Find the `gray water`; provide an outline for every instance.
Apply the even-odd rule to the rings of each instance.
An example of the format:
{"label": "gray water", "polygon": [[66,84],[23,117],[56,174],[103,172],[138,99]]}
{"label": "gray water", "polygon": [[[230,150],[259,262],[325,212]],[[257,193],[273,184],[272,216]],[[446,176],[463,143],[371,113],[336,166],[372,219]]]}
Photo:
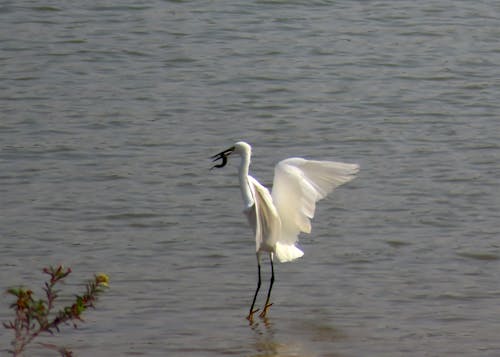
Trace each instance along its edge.
{"label": "gray water", "polygon": [[[64,289],[76,294],[92,273],[109,273],[111,286],[76,331],[66,326],[58,337],[41,340],[68,346],[80,356],[500,356],[500,255],[498,178],[500,174],[500,3],[494,0],[384,1],[105,1],[20,1],[3,1],[0,6],[0,289],[21,284],[41,288],[43,266],[61,264],[74,269]],[[275,265],[276,279],[269,318],[250,325],[245,319],[256,283],[256,266],[252,233],[243,215],[234,159],[224,170],[209,171],[209,157],[242,139],[253,144],[252,174],[268,186],[272,181],[274,163],[291,156],[352,162],[362,166],[358,177],[319,203],[311,235],[300,238],[306,256],[292,263]],[[9,295],[1,294],[0,320],[11,319]],[[1,328],[0,354],[6,354],[12,334]],[[270,266],[264,261],[263,268],[266,289]],[[28,355],[55,355],[38,351],[37,343]]]}

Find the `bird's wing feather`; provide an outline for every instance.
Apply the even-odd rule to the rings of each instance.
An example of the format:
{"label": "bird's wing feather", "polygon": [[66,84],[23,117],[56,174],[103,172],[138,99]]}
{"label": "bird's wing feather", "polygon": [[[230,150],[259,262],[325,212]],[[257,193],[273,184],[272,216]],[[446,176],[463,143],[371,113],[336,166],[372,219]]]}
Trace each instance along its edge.
{"label": "bird's wing feather", "polygon": [[310,219],[314,217],[316,202],[323,198],[339,186],[353,179],[359,169],[359,165],[336,162],[307,160],[300,158],[292,158],[281,161],[276,165],[272,193],[272,198],[281,219],[281,234],[279,241],[285,244],[293,244],[297,241],[299,232],[310,233],[311,229]]}
{"label": "bird's wing feather", "polygon": [[281,224],[279,215],[273,203],[273,200],[267,188],[260,184],[255,178],[248,176],[250,186],[254,200],[254,205],[247,210],[246,213],[250,224],[254,230],[256,243],[256,251],[262,250],[271,251],[279,235]]}

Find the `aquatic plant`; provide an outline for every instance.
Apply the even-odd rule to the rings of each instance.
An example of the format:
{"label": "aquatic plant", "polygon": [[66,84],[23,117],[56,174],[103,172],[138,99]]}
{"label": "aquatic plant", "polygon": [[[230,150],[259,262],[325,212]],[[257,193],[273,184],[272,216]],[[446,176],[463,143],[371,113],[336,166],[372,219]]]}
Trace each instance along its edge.
{"label": "aquatic plant", "polygon": [[[51,278],[44,283],[45,298],[37,299],[31,289],[21,287],[8,289],[7,293],[14,296],[17,300],[9,307],[15,311],[15,319],[2,324],[5,328],[13,331],[14,335],[12,342],[13,349],[9,351],[13,356],[20,356],[26,347],[30,343],[38,336],[43,333],[53,334],[59,332],[61,324],[72,325],[75,329],[78,322],[83,322],[82,313],[90,307],[94,307],[98,295],[103,292],[105,288],[109,287],[109,277],[104,273],[96,274],[86,285],[86,292],[82,295],[76,295],[73,303],[60,309],[56,310],[54,305],[59,296],[55,286],[61,282],[72,272],[70,268],[65,268],[60,265],[56,267],[43,268],[43,272]],[[62,356],[73,356],[72,352],[64,347],[40,343],[43,347],[55,350]]]}

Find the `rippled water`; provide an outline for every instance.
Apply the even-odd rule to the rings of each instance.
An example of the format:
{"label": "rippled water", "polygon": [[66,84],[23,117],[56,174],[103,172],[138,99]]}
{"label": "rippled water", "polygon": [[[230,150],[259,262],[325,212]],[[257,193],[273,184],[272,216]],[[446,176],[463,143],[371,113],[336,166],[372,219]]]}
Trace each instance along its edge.
{"label": "rippled water", "polygon": [[[499,356],[500,289],[497,281],[500,268],[499,215],[500,103],[500,4],[495,1],[253,1],[242,2],[138,1],[63,2],[7,1],[0,4],[0,289],[19,284],[41,285],[42,266],[63,263],[75,271],[65,290],[75,292],[89,275],[102,270],[111,276],[111,287],[77,331],[65,328],[60,337],[44,340],[68,345],[79,356],[165,355],[222,356]],[[360,176],[319,204],[312,235],[300,239],[306,256],[291,264],[275,264],[277,277],[269,319],[249,325],[245,318],[257,280],[253,237],[242,214],[234,161],[225,170],[209,171],[209,157],[242,138],[254,145],[253,174],[268,186],[272,181],[272,166],[289,155],[360,163]],[[1,296],[0,319],[9,319],[10,296]],[[0,335],[0,349],[4,355],[11,337],[5,329]]]}

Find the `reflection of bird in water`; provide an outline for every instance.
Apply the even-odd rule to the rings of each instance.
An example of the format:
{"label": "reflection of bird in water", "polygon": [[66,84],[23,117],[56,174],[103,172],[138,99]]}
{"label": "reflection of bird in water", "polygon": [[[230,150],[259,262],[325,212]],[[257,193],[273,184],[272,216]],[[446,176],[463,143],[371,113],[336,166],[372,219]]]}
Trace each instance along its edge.
{"label": "reflection of bird in water", "polygon": [[294,260],[300,257],[305,253],[296,246],[300,232],[310,233],[311,229],[310,219],[314,216],[316,202],[325,197],[338,186],[352,180],[359,169],[359,165],[336,162],[307,160],[300,158],[291,158],[281,161],[276,165],[272,193],[254,178],[248,174],[251,155],[251,146],[244,142],[238,142],[233,146],[212,157],[213,161],[222,160],[221,164],[216,164],[212,168],[221,168],[226,165],[228,156],[234,153],[242,157],[239,169],[239,182],[244,204],[244,211],[255,234],[258,271],[258,283],[247,319],[252,322],[253,316],[259,309],[254,310],[255,301],[261,285],[260,255],[263,251],[269,254],[271,266],[271,279],[265,305],[260,315],[264,319],[271,304],[270,297],[274,279],[273,257],[276,256],[280,262],[286,262]]}
{"label": "reflection of bird in water", "polygon": [[273,356],[279,357],[283,351],[290,347],[288,344],[284,344],[277,341],[275,334],[275,327],[273,323],[266,317],[261,319],[262,323],[258,323],[260,322],[250,324],[252,330],[255,334],[254,339],[254,348],[257,353],[254,357]]}
{"label": "reflection of bird in water", "polygon": [[325,324],[317,319],[313,321],[308,319],[286,320],[280,320],[278,325],[267,318],[263,318],[260,322],[251,323],[250,326],[253,333],[253,337],[251,347],[254,351],[251,357],[288,357],[292,356],[313,357],[326,354],[320,351],[327,352],[327,356],[338,356],[332,349],[332,342],[336,342],[347,337],[343,333],[335,328]]}

